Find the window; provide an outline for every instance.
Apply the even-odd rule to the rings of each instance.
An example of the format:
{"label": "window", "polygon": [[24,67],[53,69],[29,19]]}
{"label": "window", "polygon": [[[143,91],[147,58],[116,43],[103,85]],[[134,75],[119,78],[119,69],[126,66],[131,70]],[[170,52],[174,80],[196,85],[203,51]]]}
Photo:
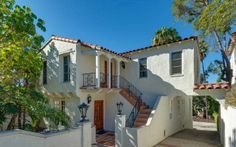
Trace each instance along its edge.
{"label": "window", "polygon": [[47,84],[47,61],[44,61],[43,64],[43,84]]}
{"label": "window", "polygon": [[171,75],[177,74],[181,74],[182,72],[182,51],[178,51],[180,52],[175,52],[171,54]]}
{"label": "window", "polygon": [[143,59],[139,59],[139,77],[142,78],[147,77],[147,58],[141,58]]}
{"label": "window", "polygon": [[63,59],[63,64],[64,76],[64,80],[62,81],[66,82],[70,81],[70,56],[68,55],[69,56],[64,56]]}
{"label": "window", "polygon": [[65,101],[61,101],[61,111],[65,112]]}

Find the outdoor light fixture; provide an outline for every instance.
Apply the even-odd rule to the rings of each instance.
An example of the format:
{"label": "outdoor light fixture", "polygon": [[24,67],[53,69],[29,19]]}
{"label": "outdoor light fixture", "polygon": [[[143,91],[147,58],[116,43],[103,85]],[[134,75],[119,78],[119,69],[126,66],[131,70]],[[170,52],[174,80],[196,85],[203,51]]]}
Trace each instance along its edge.
{"label": "outdoor light fixture", "polygon": [[123,114],[122,113],[123,104],[124,103],[121,102],[117,103],[118,116],[119,115]]}
{"label": "outdoor light fixture", "polygon": [[81,116],[82,120],[80,121],[83,122],[88,121],[84,118],[86,118],[87,111],[89,106],[87,104],[83,103],[82,104],[78,106]]}
{"label": "outdoor light fixture", "polygon": [[125,62],[124,61],[120,61],[122,62],[120,63],[122,68],[125,69]]}
{"label": "outdoor light fixture", "polygon": [[87,103],[89,104],[91,102],[92,98],[90,94],[88,94],[87,99]]}

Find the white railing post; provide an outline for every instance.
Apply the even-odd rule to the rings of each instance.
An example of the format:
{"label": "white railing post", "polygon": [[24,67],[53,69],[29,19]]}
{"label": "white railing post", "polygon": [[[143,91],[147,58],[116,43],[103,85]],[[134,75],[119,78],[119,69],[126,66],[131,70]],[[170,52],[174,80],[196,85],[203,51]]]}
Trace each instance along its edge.
{"label": "white railing post", "polygon": [[92,145],[92,135],[91,130],[92,132],[91,126],[91,122],[82,122],[81,125],[81,133],[82,131],[81,136],[81,147],[91,147]]}
{"label": "white railing post", "polygon": [[126,125],[126,121],[124,120],[126,120],[126,116],[124,115],[117,115],[115,118],[115,146],[118,147],[124,147],[124,140],[123,142],[124,136],[124,132],[125,132],[124,130]]}
{"label": "white railing post", "polygon": [[97,51],[96,58],[96,87],[99,88],[100,88],[100,55]]}

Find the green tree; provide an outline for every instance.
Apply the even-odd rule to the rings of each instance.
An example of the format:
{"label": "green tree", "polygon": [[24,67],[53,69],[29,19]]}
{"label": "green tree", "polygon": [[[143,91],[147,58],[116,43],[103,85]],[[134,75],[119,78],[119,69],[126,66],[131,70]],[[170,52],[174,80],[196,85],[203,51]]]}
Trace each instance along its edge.
{"label": "green tree", "polygon": [[14,129],[16,125],[24,130],[27,125],[26,114],[30,117],[31,121],[27,124],[32,127],[32,130],[38,131],[40,122],[45,118],[58,125],[58,121],[65,122],[64,124],[69,125],[69,117],[59,110],[51,107],[50,106],[47,99],[42,95],[38,89],[38,82],[42,66],[42,59],[39,50],[44,39],[41,35],[38,34],[36,30],[39,29],[43,31],[46,31],[43,20],[39,18],[33,13],[29,7],[23,6],[23,7],[16,5],[14,0],[0,0],[0,124],[6,121],[6,116],[12,116],[8,125],[8,129]]}
{"label": "green tree", "polygon": [[181,39],[181,38],[175,28],[170,28],[162,27],[159,31],[158,29],[156,33],[155,34],[155,38],[154,36],[152,44],[155,45],[167,43],[175,41]]}
{"label": "green tree", "polygon": [[230,67],[230,63],[228,58],[226,55],[226,51],[228,47],[227,38],[231,38],[234,43],[235,41],[231,34],[233,26],[235,26],[236,18],[236,0],[199,0],[195,1],[189,0],[173,0],[173,14],[176,18],[192,24],[196,30],[197,30],[205,37],[210,39],[214,38],[215,42],[212,47],[217,49],[221,53],[222,59],[222,63],[223,67],[221,71],[221,79],[225,81],[231,82],[232,72]]}

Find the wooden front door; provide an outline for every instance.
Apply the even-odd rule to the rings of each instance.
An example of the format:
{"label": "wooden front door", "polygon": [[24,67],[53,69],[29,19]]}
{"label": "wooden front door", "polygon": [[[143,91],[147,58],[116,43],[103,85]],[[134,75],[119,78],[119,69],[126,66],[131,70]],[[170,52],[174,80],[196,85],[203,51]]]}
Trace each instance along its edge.
{"label": "wooden front door", "polygon": [[111,74],[110,72],[111,78],[110,76],[111,80],[110,78],[111,82],[111,86],[112,84],[112,77],[113,79],[112,75],[113,71],[112,72],[113,66],[112,68],[112,63],[110,63],[111,65]]}
{"label": "wooden front door", "polygon": [[96,130],[102,130],[103,128],[103,100],[96,100],[94,103],[94,123],[96,127]]}
{"label": "wooden front door", "polygon": [[107,61],[104,61],[104,74],[105,78],[104,76],[105,80],[105,85],[107,85]]}

